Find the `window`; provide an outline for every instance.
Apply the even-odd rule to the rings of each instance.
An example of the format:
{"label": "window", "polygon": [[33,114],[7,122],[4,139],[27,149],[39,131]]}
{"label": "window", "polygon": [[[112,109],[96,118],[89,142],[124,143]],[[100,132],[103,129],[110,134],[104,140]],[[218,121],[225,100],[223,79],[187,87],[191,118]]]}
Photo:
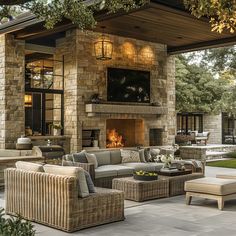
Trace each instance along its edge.
{"label": "window", "polygon": [[236,119],[232,118],[234,117],[230,117],[225,113],[223,113],[222,116],[222,139],[224,144],[235,144],[236,142],[236,129],[235,131],[236,123]]}
{"label": "window", "polygon": [[[62,59],[62,61],[53,60],[52,55],[34,53],[32,54],[26,55],[25,84],[25,127],[26,135],[53,135],[53,125],[60,124],[63,128],[63,102],[63,95],[64,73],[63,68],[64,64]],[[63,129],[62,132],[63,135]]]}
{"label": "window", "polygon": [[192,131],[196,131],[201,132],[203,131],[203,116],[202,114],[184,113],[180,113],[178,114],[177,115],[177,133],[188,134]]}

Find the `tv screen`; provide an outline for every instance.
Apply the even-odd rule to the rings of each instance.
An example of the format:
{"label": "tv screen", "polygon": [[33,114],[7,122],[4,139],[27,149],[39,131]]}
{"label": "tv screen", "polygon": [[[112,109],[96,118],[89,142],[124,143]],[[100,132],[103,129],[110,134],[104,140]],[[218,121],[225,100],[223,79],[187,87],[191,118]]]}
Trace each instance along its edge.
{"label": "tv screen", "polygon": [[150,101],[150,72],[146,71],[133,70],[116,68],[108,68],[107,85],[107,99],[108,101],[117,102],[132,102],[149,103]]}

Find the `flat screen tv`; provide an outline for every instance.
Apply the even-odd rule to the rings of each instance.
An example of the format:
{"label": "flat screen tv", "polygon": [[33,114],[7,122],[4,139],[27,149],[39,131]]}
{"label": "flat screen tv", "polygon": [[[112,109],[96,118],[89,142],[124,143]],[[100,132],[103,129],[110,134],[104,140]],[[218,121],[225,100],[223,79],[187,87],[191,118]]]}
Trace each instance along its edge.
{"label": "flat screen tv", "polygon": [[107,75],[107,99],[108,101],[117,102],[129,102],[146,103],[150,103],[150,72],[148,71],[133,70],[116,68],[108,68]]}

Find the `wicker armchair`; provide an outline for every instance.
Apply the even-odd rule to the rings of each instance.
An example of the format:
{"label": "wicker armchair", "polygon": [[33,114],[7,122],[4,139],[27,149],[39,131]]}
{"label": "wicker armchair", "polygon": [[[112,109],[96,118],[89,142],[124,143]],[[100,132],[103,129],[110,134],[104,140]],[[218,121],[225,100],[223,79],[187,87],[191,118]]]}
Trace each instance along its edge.
{"label": "wicker armchair", "polygon": [[115,190],[97,188],[97,193],[92,194],[88,197],[84,198],[78,198],[78,194],[77,181],[74,177],[54,175],[45,173],[34,172],[19,170],[13,168],[5,169],[5,186],[6,208],[6,213],[14,215],[19,214],[26,219],[68,232],[72,232],[77,230],[107,223],[124,220],[124,196],[123,192]]}

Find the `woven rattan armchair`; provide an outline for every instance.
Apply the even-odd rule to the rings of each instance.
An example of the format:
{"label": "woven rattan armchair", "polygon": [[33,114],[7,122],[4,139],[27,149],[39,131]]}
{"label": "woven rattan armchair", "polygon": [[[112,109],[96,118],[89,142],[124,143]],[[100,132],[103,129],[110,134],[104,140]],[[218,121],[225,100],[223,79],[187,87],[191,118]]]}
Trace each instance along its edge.
{"label": "woven rattan armchair", "polygon": [[13,168],[5,169],[5,187],[6,213],[11,215],[20,214],[23,218],[55,228],[65,231],[70,232],[94,226],[117,221],[124,220],[124,194],[120,191],[108,189],[97,188],[97,193],[92,194],[88,197],[84,198],[78,198],[78,181],[75,177],[55,175],[44,173],[19,170]]}

